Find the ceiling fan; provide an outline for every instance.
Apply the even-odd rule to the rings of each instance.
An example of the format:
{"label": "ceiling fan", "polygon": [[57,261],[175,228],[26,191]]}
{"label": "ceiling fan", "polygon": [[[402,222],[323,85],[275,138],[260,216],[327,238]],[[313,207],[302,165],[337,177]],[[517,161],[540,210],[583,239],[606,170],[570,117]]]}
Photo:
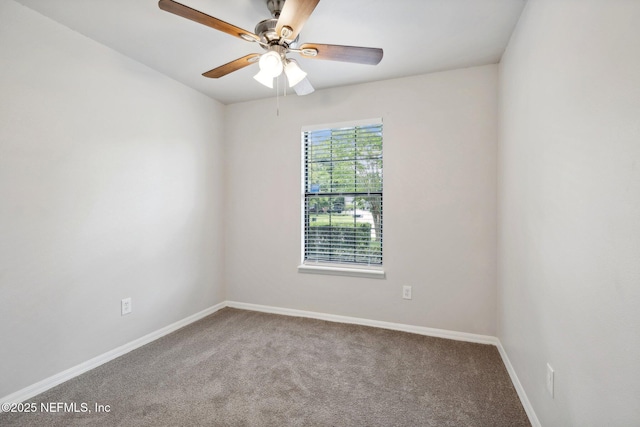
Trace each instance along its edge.
{"label": "ceiling fan", "polygon": [[373,65],[379,64],[383,56],[383,49],[375,48],[309,43],[298,45],[299,33],[320,0],[265,0],[273,18],[261,21],[257,24],[253,33],[172,0],[158,0],[160,9],[183,17],[247,41],[259,44],[266,52],[261,54],[252,53],[206,72],[202,75],[211,78],[219,78],[257,62],[261,70],[253,77],[259,82],[268,87],[273,89],[273,80],[284,72],[291,87],[300,95],[305,95],[314,91],[306,76],[295,60],[287,57],[288,53],[297,53],[306,58],[340,61]]}

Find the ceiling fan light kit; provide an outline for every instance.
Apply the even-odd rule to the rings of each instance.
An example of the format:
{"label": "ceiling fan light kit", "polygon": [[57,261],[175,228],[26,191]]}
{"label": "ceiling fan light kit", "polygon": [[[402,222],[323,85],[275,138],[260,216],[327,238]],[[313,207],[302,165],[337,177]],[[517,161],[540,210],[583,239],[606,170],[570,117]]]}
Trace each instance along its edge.
{"label": "ceiling fan light kit", "polygon": [[262,21],[257,24],[253,33],[171,0],[159,0],[158,4],[161,9],[253,43],[257,43],[268,52],[261,54],[250,54],[204,73],[203,76],[211,78],[219,78],[257,62],[261,70],[254,76],[255,80],[268,87],[273,89],[273,80],[284,72],[289,83],[298,95],[305,95],[314,92],[313,87],[307,78],[307,74],[299,66],[295,60],[287,58],[287,53],[297,53],[306,58],[330,60],[373,65],[377,65],[383,57],[383,49],[374,48],[308,43],[301,45],[298,49],[298,40],[300,31],[320,0],[266,0],[267,7],[273,17]]}
{"label": "ceiling fan light kit", "polygon": [[290,87],[293,87],[297,85],[307,77],[307,73],[302,70],[299,66],[296,61],[292,59],[288,59],[285,64],[284,69]]}
{"label": "ceiling fan light kit", "polygon": [[276,52],[275,50],[270,50],[270,51],[261,55],[259,62],[260,71],[273,78],[278,77],[282,72],[284,67],[282,61],[281,54]]}
{"label": "ceiling fan light kit", "polygon": [[274,77],[265,72],[261,71],[254,75],[254,79],[265,86],[272,89],[273,87],[273,81]]}

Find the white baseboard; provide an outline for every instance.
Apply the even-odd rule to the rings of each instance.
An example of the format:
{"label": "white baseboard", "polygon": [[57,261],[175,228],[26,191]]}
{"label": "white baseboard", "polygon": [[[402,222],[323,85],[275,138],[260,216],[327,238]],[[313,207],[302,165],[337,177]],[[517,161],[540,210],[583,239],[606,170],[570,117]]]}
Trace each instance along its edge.
{"label": "white baseboard", "polygon": [[497,339],[497,343],[496,345],[518,395],[528,417],[533,427],[541,427],[541,424],[518,377],[508,357],[508,356],[499,339]]}
{"label": "white baseboard", "polygon": [[91,359],[36,383],[4,397],[0,398],[0,404],[5,403],[19,403],[31,398],[53,387],[71,379],[127,353],[162,337],[209,315],[225,307],[226,303],[222,302],[185,318],[167,326]]}
{"label": "white baseboard", "polygon": [[317,319],[340,323],[354,324],[413,333],[422,335],[475,343],[496,345],[519,397],[533,427],[542,427],[509,359],[507,354],[498,338],[489,336],[425,327],[337,315],[308,311],[253,304],[230,301],[225,301],[151,333],[41,381],[4,397],[0,398],[0,403],[18,403],[31,398],[53,387],[112,360],[218,311],[226,307],[291,316]]}
{"label": "white baseboard", "polygon": [[228,307],[275,314],[309,318],[334,322],[376,327],[386,329],[413,333],[422,335],[476,343],[497,345],[498,341],[496,337],[439,329],[418,326],[351,317],[308,311],[268,306],[237,302],[233,301],[227,301]]}

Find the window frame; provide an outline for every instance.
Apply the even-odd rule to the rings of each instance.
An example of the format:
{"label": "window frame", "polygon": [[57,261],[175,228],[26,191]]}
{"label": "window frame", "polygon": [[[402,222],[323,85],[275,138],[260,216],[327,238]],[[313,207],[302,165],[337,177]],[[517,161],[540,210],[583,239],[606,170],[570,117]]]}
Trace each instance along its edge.
{"label": "window frame", "polygon": [[[383,118],[373,118],[371,119],[353,120],[349,121],[314,125],[303,126],[300,133],[301,137],[301,205],[300,209],[301,217],[301,253],[300,257],[301,261],[298,267],[298,273],[304,273],[334,275],[382,279],[386,278],[384,267],[384,244],[381,249],[382,263],[378,265],[351,263],[346,263],[315,261],[310,261],[305,259],[306,244],[306,220],[305,216],[306,200],[306,179],[305,175],[307,166],[306,161],[305,133],[320,130],[336,129],[374,125],[378,125],[383,126]],[[384,172],[384,135],[383,137],[382,147],[383,165]],[[381,197],[384,198],[384,180],[383,178]]]}

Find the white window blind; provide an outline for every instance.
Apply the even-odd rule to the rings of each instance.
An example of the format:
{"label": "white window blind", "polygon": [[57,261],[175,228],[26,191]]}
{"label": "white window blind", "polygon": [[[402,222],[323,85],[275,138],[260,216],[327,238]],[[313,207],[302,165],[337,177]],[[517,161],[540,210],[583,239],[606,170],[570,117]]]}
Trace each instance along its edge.
{"label": "white window blind", "polygon": [[303,223],[304,227],[304,263],[332,263],[374,266],[382,266],[383,230],[383,193],[382,120],[376,119],[363,123],[317,127],[303,130],[302,137],[304,148],[304,183]]}

